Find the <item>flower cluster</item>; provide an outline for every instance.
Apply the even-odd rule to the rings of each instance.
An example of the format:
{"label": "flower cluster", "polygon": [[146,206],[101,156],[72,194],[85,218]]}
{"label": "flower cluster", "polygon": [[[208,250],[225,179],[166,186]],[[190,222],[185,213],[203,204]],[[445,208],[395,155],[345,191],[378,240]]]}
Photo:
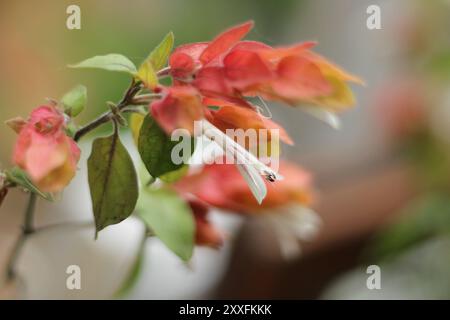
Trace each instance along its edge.
{"label": "flower cluster", "polygon": [[[280,172],[285,178],[272,186],[266,181],[268,191],[263,203],[259,204],[252,194],[246,183],[235,166],[228,164],[213,164],[204,166],[201,171],[188,176],[175,183],[174,187],[182,194],[191,196],[190,203],[197,222],[197,243],[214,247],[220,246],[223,241],[223,235],[208,222],[207,217],[209,206],[240,214],[261,215],[276,215],[283,212],[291,211],[293,220],[288,221],[288,227],[294,227],[298,220],[304,217],[304,208],[312,205],[313,195],[310,174],[292,163],[282,162]],[[301,239],[306,234],[302,230],[298,234]],[[312,218],[316,224],[317,218]],[[284,219],[287,215],[280,215]],[[282,219],[277,221],[282,223]]]}
{"label": "flower cluster", "polygon": [[[282,141],[288,144],[293,144],[292,140],[281,126],[260,114],[258,107],[249,102],[246,97],[260,97],[264,99],[282,102],[294,107],[307,104],[316,106],[315,114],[340,111],[354,104],[354,97],[348,85],[349,82],[363,83],[360,79],[347,73],[310,50],[315,43],[309,42],[286,47],[274,48],[260,42],[242,40],[252,27],[253,22],[248,22],[223,32],[212,41],[182,45],[175,49],[169,58],[170,74],[175,81],[171,88],[160,88],[163,98],[152,103],[150,109],[155,120],[169,133],[178,128],[185,128],[192,134],[194,121],[204,119],[223,132],[229,129],[278,129]],[[251,213],[289,207],[293,202],[307,206],[311,197],[308,186],[309,180],[304,172],[290,165],[282,164],[281,172],[287,171],[287,178],[278,182],[272,187],[263,182],[263,189],[269,187],[268,193],[258,196],[258,191],[251,193],[246,183],[252,185],[257,178],[249,166],[236,168],[231,165],[206,165],[200,174],[188,176],[177,185],[178,190],[191,194],[196,198],[190,202],[197,220],[197,242],[217,246],[222,242],[222,237],[206,220],[207,205],[242,213]],[[270,136],[264,141],[258,141],[258,145],[270,142]],[[241,176],[239,171],[246,170]]]}
{"label": "flower cluster", "polygon": [[[348,85],[349,82],[363,83],[360,79],[344,71],[310,50],[315,44],[311,42],[303,43],[287,47],[274,48],[260,42],[252,41],[241,40],[251,29],[254,23],[248,22],[223,32],[212,41],[182,45],[176,48],[169,58],[170,73],[175,81],[171,88],[161,88],[164,95],[163,100],[152,102],[151,112],[160,125],[169,132],[181,126],[191,131],[193,122],[204,117],[213,122],[222,124],[220,128],[249,127],[270,127],[274,124],[268,121],[263,122],[255,107],[244,98],[258,96],[268,100],[280,101],[291,106],[299,106],[306,103],[316,105],[319,111],[330,112],[340,111],[354,104],[354,97]],[[211,111],[207,106],[217,106],[222,109],[217,112]],[[290,139],[284,135],[284,141],[290,143]]]}
{"label": "flower cluster", "polygon": [[[103,124],[111,122],[114,129],[111,135],[95,139],[88,160],[88,179],[97,234],[107,226],[119,223],[135,212],[152,234],[160,238],[172,251],[186,261],[191,257],[194,244],[218,247],[223,243],[223,233],[210,223],[208,215],[212,207],[242,214],[257,214],[261,216],[279,216],[275,222],[281,238],[283,250],[291,253],[298,250],[291,240],[311,238],[320,223],[317,217],[310,209],[313,196],[309,174],[292,164],[282,161],[279,172],[263,161],[265,157],[279,157],[278,140],[291,145],[293,141],[287,132],[277,123],[262,115],[261,108],[254,101],[258,99],[266,106],[264,100],[281,102],[293,107],[298,107],[336,126],[335,113],[353,105],[354,99],[349,83],[362,83],[357,77],[347,73],[311,50],[315,43],[308,42],[286,47],[272,47],[260,42],[243,40],[253,26],[253,22],[246,22],[222,33],[210,42],[184,44],[172,50],[174,38],[170,32],[138,68],[126,56],[115,54],[93,57],[70,67],[75,68],[94,68],[126,73],[132,76],[131,84],[120,102],[107,104],[111,109],[84,126],[76,126],[75,117],[84,109],[86,102],[86,87],[78,86],[65,95],[62,99],[34,109],[28,120],[12,119],[8,123],[18,134],[12,161],[20,168],[0,174],[0,199],[5,196],[9,187],[18,186],[45,197],[66,187],[75,174],[80,155],[76,142],[86,134]],[[219,161],[205,164],[199,171],[189,170],[188,163],[174,161],[173,155],[179,145],[172,139],[176,130],[183,130],[190,146],[203,139],[221,148],[220,160],[229,155],[237,162]],[[120,126],[130,126],[142,161],[151,177],[137,174],[134,164],[120,138]],[[252,131],[257,133],[256,148],[248,144],[226,134],[230,130]],[[171,85],[162,85],[159,79],[171,77]],[[193,151],[183,151],[183,159],[189,159]],[[133,113],[128,121],[124,118],[124,113]],[[197,130],[197,123],[201,123],[201,131]]]}

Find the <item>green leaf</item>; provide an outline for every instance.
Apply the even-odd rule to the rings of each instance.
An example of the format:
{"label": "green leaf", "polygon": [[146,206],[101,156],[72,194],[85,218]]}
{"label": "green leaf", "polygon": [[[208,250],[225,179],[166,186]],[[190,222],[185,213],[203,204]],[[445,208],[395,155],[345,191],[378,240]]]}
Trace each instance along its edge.
{"label": "green leaf", "polygon": [[187,261],[191,258],[194,246],[195,225],[193,216],[189,206],[174,192],[166,189],[160,189],[156,190],[143,190],[139,198],[138,205],[138,213],[147,226],[167,247],[183,260]]}
{"label": "green leaf", "polygon": [[24,171],[17,167],[13,167],[13,168],[5,172],[6,176],[8,180],[25,189],[33,193],[35,193],[44,199],[50,201],[54,201],[54,197],[51,193],[43,192],[36,187],[31,181],[25,171]]}
{"label": "green leaf", "polygon": [[150,54],[146,60],[147,62],[147,60],[151,61],[154,70],[158,71],[163,68],[166,64],[174,44],[174,36],[172,32],[169,32],[160,43]]}
{"label": "green leaf", "polygon": [[450,51],[449,49],[445,49],[440,52],[433,55],[431,57],[426,63],[425,67],[426,67],[433,73],[437,76],[446,80],[450,79]]}
{"label": "green leaf", "polygon": [[131,130],[134,143],[135,143],[136,147],[138,144],[140,129],[144,120],[145,116],[145,115],[138,113],[133,113],[130,115],[129,122],[129,126]]}
{"label": "green leaf", "polygon": [[122,283],[120,287],[114,295],[115,298],[120,298],[125,297],[129,294],[136,284],[138,280],[142,270],[144,258],[146,235],[141,244],[137,256],[128,275]]}
{"label": "green leaf", "polygon": [[68,116],[74,117],[81,113],[84,109],[86,104],[87,98],[87,88],[82,85],[78,85],[71,90],[62,97],[61,101],[64,107],[64,111]]}
{"label": "green leaf", "polygon": [[137,74],[138,79],[142,81],[145,85],[151,89],[154,89],[158,84],[158,78],[156,73],[153,67],[151,62],[147,60],[141,66]]}
{"label": "green leaf", "polygon": [[118,223],[130,216],[134,209],[138,198],[138,185],[136,172],[132,161],[127,151],[121,142],[117,132],[108,137],[97,138],[93,143],[91,155],[88,160],[88,177],[97,233],[104,228],[109,225]]}
{"label": "green leaf", "polygon": [[150,54],[142,64],[139,68],[138,73],[138,78],[145,84],[149,87],[153,89],[158,85],[158,78],[156,72],[163,68],[166,64],[174,43],[174,37],[172,32],[169,32],[164,38],[161,42]]}
{"label": "green leaf", "polygon": [[441,235],[450,234],[450,197],[444,193],[432,193],[423,195],[414,200],[403,209],[402,213],[397,222],[388,226],[377,235],[369,246],[367,252],[369,256],[381,260],[391,258],[427,239]]}
{"label": "green leaf", "polygon": [[69,65],[70,68],[87,68],[102,69],[110,71],[125,72],[136,76],[137,70],[133,62],[126,57],[120,54],[108,54],[101,56],[95,56],[91,58],[85,60],[74,65]]}
{"label": "green leaf", "polygon": [[[183,141],[180,142],[176,141],[171,141],[171,139],[158,125],[149,114],[145,118],[140,130],[138,142],[138,149],[142,160],[151,176],[155,178],[159,177],[165,174],[180,169],[185,163],[175,164],[172,160],[172,149],[179,143],[183,143]],[[192,154],[194,150],[194,139],[189,137],[190,150],[190,154],[184,154],[184,150],[180,152],[183,159],[187,160]]]}
{"label": "green leaf", "polygon": [[178,169],[164,174],[159,177],[163,182],[167,183],[171,183],[175,182],[179,180],[187,174],[189,169],[189,165],[185,164]]}

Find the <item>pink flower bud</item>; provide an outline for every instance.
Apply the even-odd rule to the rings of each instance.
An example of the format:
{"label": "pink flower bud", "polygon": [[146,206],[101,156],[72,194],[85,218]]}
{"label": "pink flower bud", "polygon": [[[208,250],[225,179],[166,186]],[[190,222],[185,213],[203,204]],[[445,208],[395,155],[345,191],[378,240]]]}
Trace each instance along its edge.
{"label": "pink flower bud", "polygon": [[72,179],[75,173],[80,155],[80,151],[73,139],[67,136],[65,132],[65,121],[63,113],[52,106],[40,106],[32,111],[29,119],[19,127],[15,126],[19,131],[13,154],[13,162],[26,171],[31,179],[41,191],[52,192],[56,192],[62,190]]}

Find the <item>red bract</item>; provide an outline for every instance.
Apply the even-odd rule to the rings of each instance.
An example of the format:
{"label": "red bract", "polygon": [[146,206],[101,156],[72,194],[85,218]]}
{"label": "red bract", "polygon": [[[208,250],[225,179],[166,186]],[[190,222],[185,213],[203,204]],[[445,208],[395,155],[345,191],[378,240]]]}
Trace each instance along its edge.
{"label": "red bract", "polygon": [[277,123],[263,116],[254,109],[245,108],[218,100],[206,99],[203,101],[209,105],[219,106],[219,110],[210,110],[207,115],[207,117],[213,125],[225,132],[228,129],[238,129],[240,128],[244,130],[253,129],[258,132],[262,129],[268,130],[267,142],[270,142],[271,138],[270,134],[270,130],[278,130],[280,139],[284,142],[291,145],[294,143],[286,131]]}
{"label": "red bract", "polygon": [[296,204],[308,205],[312,202],[311,179],[309,173],[294,165],[283,161],[280,166],[280,174],[284,176],[284,179],[273,183],[266,182],[267,190],[267,195],[260,206],[252,195],[248,185],[235,166],[226,164],[216,164],[206,165],[200,173],[194,174],[186,177],[176,183],[175,188],[180,192],[194,195],[194,196],[212,206],[242,213],[256,213],[266,209],[272,209],[285,206],[291,204]]}
{"label": "red bract", "polygon": [[177,48],[171,56],[169,62],[172,75],[179,84],[189,84],[195,86],[204,96],[218,98],[242,105],[246,105],[245,96],[261,96],[270,100],[277,100],[295,106],[302,103],[306,103],[324,106],[334,111],[339,110],[354,104],[353,94],[346,83],[351,82],[362,83],[358,78],[347,73],[310,50],[314,43],[310,42],[300,44],[289,47],[273,48],[260,42],[250,41],[240,41],[251,29],[254,23],[248,22],[223,32],[210,43],[204,42],[185,45]]}
{"label": "red bract", "polygon": [[[341,110],[354,104],[354,98],[348,84],[350,82],[362,83],[357,77],[349,74],[311,51],[314,43],[308,42],[286,47],[274,48],[260,42],[242,40],[253,26],[253,22],[247,22],[224,31],[211,42],[194,43],[183,45],[175,49],[169,59],[169,73],[175,82],[173,88],[159,88],[163,93],[162,99],[151,104],[153,117],[169,135],[177,128],[186,128],[192,135],[194,120],[200,120],[203,128],[199,134],[219,144],[227,155],[232,155],[257,201],[246,194],[241,203],[251,202],[260,203],[266,195],[267,188],[260,176],[270,181],[279,180],[280,176],[256,157],[276,156],[274,146],[278,147],[272,129],[277,129],[281,140],[289,144],[293,144],[286,131],[274,122],[260,115],[257,106],[252,105],[246,98],[258,96],[264,99],[280,101],[293,106],[304,104],[316,105],[323,109],[306,109],[310,113],[336,127],[338,122],[333,112]],[[226,129],[244,130],[244,142],[238,141],[222,134]],[[233,169],[246,192],[251,193],[242,177]],[[246,132],[253,135],[257,132],[256,146],[249,144],[256,140],[245,137]],[[273,197],[275,204],[282,195]],[[270,206],[273,200],[266,200],[265,204]],[[261,138],[260,133],[268,135]]]}
{"label": "red bract", "polygon": [[222,232],[221,232],[211,224],[207,217],[209,209],[207,205],[197,200],[192,200],[188,201],[194,215],[195,223],[196,226],[195,241],[197,245],[202,245],[217,248],[223,245],[224,239]]}
{"label": "red bract", "polygon": [[169,64],[171,68],[171,73],[175,78],[183,81],[193,75],[197,69],[212,62],[222,54],[228,50],[247,34],[251,29],[253,25],[253,22],[247,22],[243,24],[232,28],[224,32],[211,42],[205,42],[182,45],[173,52],[169,59]]}
{"label": "red bract", "polygon": [[14,150],[13,157],[13,162],[26,171],[32,180],[42,191],[55,192],[62,190],[68,184],[75,174],[77,164],[80,154],[80,150],[73,140],[65,134],[65,126],[64,115],[53,106],[41,106],[33,110],[28,121],[19,122],[15,119],[12,126],[19,134]]}
{"label": "red bract", "polygon": [[174,86],[167,88],[162,88],[163,99],[154,101],[149,107],[154,118],[163,129],[169,134],[176,129],[181,128],[187,129],[192,134],[194,130],[194,121],[199,120],[203,118],[204,110],[199,93],[195,88],[188,86]]}
{"label": "red bract", "polygon": [[[228,129],[244,129],[242,130],[254,129],[259,135],[259,129],[267,130],[267,134],[264,141],[261,142],[258,135],[258,144],[268,144],[272,139],[272,134],[271,130],[278,130],[280,140],[288,144],[293,144],[292,140],[284,129],[278,124],[271,120],[264,117],[253,108],[246,105],[233,104],[229,102],[218,99],[205,98],[201,100],[199,91],[191,86],[175,86],[171,87],[160,87],[159,89],[163,96],[162,98],[153,102],[150,106],[152,115],[159,125],[170,135],[175,129],[182,128],[188,130],[192,135],[194,130],[194,121],[205,118],[218,128],[224,132]],[[212,110],[207,107],[212,106],[218,107],[218,110]]]}

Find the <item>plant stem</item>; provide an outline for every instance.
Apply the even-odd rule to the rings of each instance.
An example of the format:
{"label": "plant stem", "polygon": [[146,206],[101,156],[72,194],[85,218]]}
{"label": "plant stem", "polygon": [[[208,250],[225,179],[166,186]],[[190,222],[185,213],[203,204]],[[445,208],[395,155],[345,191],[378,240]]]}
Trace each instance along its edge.
{"label": "plant stem", "polygon": [[25,217],[24,221],[23,232],[25,234],[30,234],[34,232],[33,221],[34,217],[34,213],[37,199],[37,195],[35,193],[31,193],[29,199],[25,213]]}
{"label": "plant stem", "polygon": [[171,68],[169,67],[165,67],[167,68],[164,68],[158,71],[157,74],[158,78],[162,78],[170,75]]}
{"label": "plant stem", "polygon": [[[16,261],[22,249],[27,237],[34,232],[33,222],[35,207],[37,196],[35,193],[31,193],[29,198],[24,217],[24,220],[21,233],[14,246],[6,266],[6,278],[12,281],[15,277],[15,267]],[[113,110],[106,112],[101,115],[76,131],[74,135],[74,140],[77,142],[86,134],[103,124],[115,119],[114,118]],[[133,79],[129,87],[120,101],[117,106],[117,111],[124,111],[135,112],[139,110],[130,109],[127,111],[126,107],[133,104],[133,100],[136,95],[141,89],[141,83],[137,82]],[[164,76],[168,74],[169,69],[163,69],[159,74],[160,76]],[[150,98],[149,94],[146,98]]]}
{"label": "plant stem", "polygon": [[8,280],[13,280],[15,277],[15,265],[18,257],[22,249],[26,239],[28,235],[32,234],[34,231],[33,222],[35,207],[37,196],[35,193],[30,193],[30,195],[24,216],[24,221],[21,233],[14,246],[10,257],[6,266],[6,276]]}
{"label": "plant stem", "polygon": [[[79,129],[74,135],[74,140],[77,142],[86,134],[91,131],[103,124],[108,122],[112,119],[113,115],[112,110],[104,113],[100,116]],[[134,96],[139,92],[141,88],[140,83],[138,83],[133,80],[130,85],[125,94],[119,103],[118,102],[117,109],[120,111],[132,103]]]}
{"label": "plant stem", "polygon": [[147,105],[155,99],[160,98],[163,96],[160,94],[155,93],[151,93],[149,94],[144,94],[135,96],[132,100],[131,103],[135,105]]}
{"label": "plant stem", "polygon": [[109,122],[112,116],[112,113],[113,112],[109,111],[104,113],[100,116],[87,124],[75,132],[74,137],[74,141],[77,142],[79,141],[81,137],[82,137],[89,132],[100,126],[102,124]]}

